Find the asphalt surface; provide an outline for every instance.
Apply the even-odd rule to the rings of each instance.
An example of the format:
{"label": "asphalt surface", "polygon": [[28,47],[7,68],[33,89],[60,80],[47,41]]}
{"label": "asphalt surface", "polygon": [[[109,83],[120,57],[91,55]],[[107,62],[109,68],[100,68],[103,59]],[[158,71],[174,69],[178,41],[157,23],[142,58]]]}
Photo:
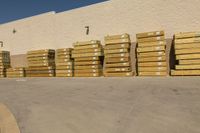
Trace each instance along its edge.
{"label": "asphalt surface", "polygon": [[105,78],[36,78],[14,79],[0,79],[0,102],[7,105],[16,118],[22,133],[200,133],[200,77],[171,77],[155,78],[147,77],[125,78]]}

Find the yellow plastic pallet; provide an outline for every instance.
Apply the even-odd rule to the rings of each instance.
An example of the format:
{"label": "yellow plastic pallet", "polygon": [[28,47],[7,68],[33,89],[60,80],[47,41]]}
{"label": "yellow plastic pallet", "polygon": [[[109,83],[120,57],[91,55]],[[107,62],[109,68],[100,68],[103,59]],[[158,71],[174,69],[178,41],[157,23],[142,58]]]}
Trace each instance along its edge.
{"label": "yellow plastic pallet", "polygon": [[62,57],[61,58],[65,57],[69,57],[67,58],[71,57],[71,53],[64,52],[60,53],[56,53],[56,58]]}
{"label": "yellow plastic pallet", "polygon": [[22,71],[7,71],[6,74],[10,74],[10,75],[14,74],[14,75],[18,74],[22,75],[20,74],[24,74],[24,73],[23,69]]}
{"label": "yellow plastic pallet", "polygon": [[56,68],[56,74],[61,73],[69,73],[69,74],[73,73],[73,70],[57,70]]}
{"label": "yellow plastic pallet", "polygon": [[176,44],[175,43],[174,48],[178,50],[179,49],[185,49],[196,48],[200,48],[200,43],[190,43],[186,44]]}
{"label": "yellow plastic pallet", "polygon": [[122,57],[130,57],[130,54],[128,53],[120,53],[118,54],[108,54],[104,57],[105,59],[109,58]]}
{"label": "yellow plastic pallet", "polygon": [[79,42],[75,42],[73,45],[75,48],[80,46],[84,46],[91,45],[98,44],[102,43],[98,40],[93,40],[89,41],[85,41]]}
{"label": "yellow plastic pallet", "polygon": [[56,59],[55,63],[58,64],[58,63],[62,63],[69,64],[69,65],[74,63],[73,62],[71,59]]}
{"label": "yellow plastic pallet", "polygon": [[31,67],[25,68],[26,71],[37,70],[54,70],[56,68],[52,66],[41,66],[39,67]]}
{"label": "yellow plastic pallet", "polygon": [[200,69],[200,64],[198,65],[177,65],[176,64],[175,69],[179,70],[192,69],[190,70],[195,69]]}
{"label": "yellow plastic pallet", "polygon": [[140,72],[139,71],[138,76],[167,76],[168,75],[167,72]]}
{"label": "yellow plastic pallet", "polygon": [[59,70],[68,70],[69,69],[70,70],[74,69],[73,68],[72,64],[71,66],[66,65],[62,65],[60,66],[56,66],[56,69]]}
{"label": "yellow plastic pallet", "polygon": [[117,57],[113,58],[108,58],[104,59],[107,64],[108,62],[111,63],[115,63],[126,62],[130,61],[130,58],[128,57],[122,58],[124,57]]}
{"label": "yellow plastic pallet", "polygon": [[106,55],[109,54],[122,53],[126,53],[130,52],[129,49],[124,48],[122,49],[117,49],[109,50],[111,49],[107,50],[104,50],[104,54]]}
{"label": "yellow plastic pallet", "polygon": [[73,74],[67,73],[68,74],[64,73],[56,73],[56,77],[73,77]]}
{"label": "yellow plastic pallet", "polygon": [[5,77],[12,78],[21,78],[26,76],[22,74],[19,75],[15,74],[17,75],[12,74],[14,75],[7,74],[7,76]]}
{"label": "yellow plastic pallet", "polygon": [[92,44],[94,45],[90,45],[82,46],[74,47],[74,50],[80,50],[84,49],[97,48],[101,48],[102,47],[101,44]]}
{"label": "yellow plastic pallet", "polygon": [[148,42],[163,41],[165,40],[165,36],[158,36],[156,37],[141,38],[137,38],[137,42],[139,43]]}
{"label": "yellow plastic pallet", "polygon": [[160,46],[165,46],[166,45],[166,41],[157,41],[155,42],[148,42],[138,43],[137,46],[138,47],[140,48],[145,47]]}
{"label": "yellow plastic pallet", "polygon": [[193,38],[179,39],[175,39],[175,44],[179,44],[192,43],[200,43],[200,37],[195,37],[197,38]]}
{"label": "yellow plastic pallet", "polygon": [[200,37],[200,32],[179,32],[181,33],[176,33],[175,36],[176,39],[188,38],[199,37]]}
{"label": "yellow plastic pallet", "polygon": [[138,63],[138,67],[154,67],[161,66],[166,67],[167,66],[167,62],[146,62],[142,63]]}
{"label": "yellow plastic pallet", "polygon": [[152,57],[163,56],[167,55],[165,53],[165,51],[161,51],[157,52],[149,52],[141,53],[137,53],[137,57],[139,58],[146,57]]}
{"label": "yellow plastic pallet", "polygon": [[55,50],[49,49],[44,49],[42,50],[37,50],[29,51],[28,50],[27,55],[35,54],[39,54],[50,53],[55,53]]}
{"label": "yellow plastic pallet", "polygon": [[49,60],[53,60],[55,58],[43,57],[38,57],[34,58],[27,58],[28,61],[34,61],[47,60],[48,61]]}
{"label": "yellow plastic pallet", "polygon": [[90,65],[86,66],[74,66],[75,71],[76,70],[87,69],[101,69],[102,67],[102,65]]}
{"label": "yellow plastic pallet", "polygon": [[52,74],[26,74],[27,77],[54,77],[56,75]]}
{"label": "yellow plastic pallet", "polygon": [[77,77],[99,77],[103,75],[99,73],[98,73],[74,73],[74,76]]}
{"label": "yellow plastic pallet", "polygon": [[137,58],[137,61],[140,62],[155,62],[166,61],[166,56],[161,56],[159,57],[151,57],[141,58]]}
{"label": "yellow plastic pallet", "polygon": [[72,54],[78,54],[81,53],[79,54],[84,53],[91,53],[102,52],[104,50],[101,48],[92,48],[88,49],[74,50],[73,49]]}
{"label": "yellow plastic pallet", "polygon": [[127,48],[128,50],[130,47],[130,43],[127,43],[123,44],[117,44],[109,45],[105,45],[104,50],[117,49]]}
{"label": "yellow plastic pallet", "polygon": [[79,62],[74,62],[75,67],[76,66],[79,65],[100,65],[102,63],[99,61],[83,61]]}
{"label": "yellow plastic pallet", "polygon": [[200,54],[186,54],[184,55],[176,55],[176,59],[178,60],[185,59],[200,59]]}
{"label": "yellow plastic pallet", "polygon": [[54,60],[39,60],[35,61],[37,60],[31,60],[33,61],[28,61],[29,64],[37,64],[46,63],[50,63],[48,64],[54,63]]}
{"label": "yellow plastic pallet", "polygon": [[130,72],[131,70],[131,68],[129,67],[119,67],[121,68],[115,67],[117,68],[107,68],[103,71],[107,73],[112,72]]}
{"label": "yellow plastic pallet", "polygon": [[97,56],[93,57],[95,56],[91,57],[85,57],[75,58],[74,60],[75,62],[82,61],[96,61],[100,60],[100,57]]}
{"label": "yellow plastic pallet", "polygon": [[105,64],[106,69],[107,68],[114,67],[130,67],[131,65],[131,63],[129,62],[125,62],[121,63],[113,63]]}
{"label": "yellow plastic pallet", "polygon": [[33,64],[35,63],[31,64],[33,63],[28,63],[29,67],[35,67],[42,66],[40,67],[46,66],[46,67],[50,66],[54,66],[56,64],[54,63],[41,63]]}
{"label": "yellow plastic pallet", "polygon": [[148,32],[140,33],[136,34],[136,38],[142,38],[153,37],[160,36],[164,36],[164,31],[151,31],[153,32]]}
{"label": "yellow plastic pallet", "polygon": [[33,70],[29,71],[26,71],[26,74],[54,74],[55,71],[53,70]]}
{"label": "yellow plastic pallet", "polygon": [[90,57],[99,56],[103,56],[103,52],[97,52],[93,53],[89,53],[77,54],[72,54],[72,58],[86,57]]}
{"label": "yellow plastic pallet", "polygon": [[75,70],[76,73],[102,73],[103,70],[101,69],[84,69],[86,70],[82,69],[84,70]]}
{"label": "yellow plastic pallet", "polygon": [[117,35],[108,35],[103,38],[106,40],[114,40],[119,39],[130,38],[130,35],[126,33],[125,34]]}
{"label": "yellow plastic pallet", "polygon": [[104,76],[107,77],[132,77],[133,76],[133,72],[116,72],[114,73],[104,73]]}
{"label": "yellow plastic pallet", "polygon": [[72,68],[73,64],[74,63],[66,62],[61,63],[60,62],[56,63],[56,66],[71,66]]}
{"label": "yellow plastic pallet", "polygon": [[65,52],[69,53],[74,49],[70,48],[59,48],[61,49],[57,49],[56,52],[57,53],[61,53]]}
{"label": "yellow plastic pallet", "polygon": [[33,55],[28,54],[27,57],[27,58],[31,58],[44,57],[54,57],[55,55],[53,52],[52,54],[46,53],[40,53],[38,54],[31,54]]}
{"label": "yellow plastic pallet", "polygon": [[192,60],[179,60],[178,63],[180,65],[189,65],[196,64],[200,64],[200,59],[196,59]]}
{"label": "yellow plastic pallet", "polygon": [[183,49],[175,50],[175,54],[177,55],[182,54],[189,54],[200,53],[200,48],[191,48],[189,49]]}
{"label": "yellow plastic pallet", "polygon": [[171,75],[174,76],[199,76],[200,74],[200,70],[171,70]]}
{"label": "yellow plastic pallet", "polygon": [[109,40],[105,40],[105,45],[118,44],[131,43],[131,42],[129,38],[125,38],[123,39],[119,39]]}
{"label": "yellow plastic pallet", "polygon": [[137,47],[137,52],[151,52],[160,51],[164,51],[166,49],[165,46],[157,46],[155,47],[154,46],[150,47],[138,48]]}
{"label": "yellow plastic pallet", "polygon": [[141,72],[154,72],[167,71],[167,67],[155,67],[149,66],[151,67],[138,67],[138,71]]}

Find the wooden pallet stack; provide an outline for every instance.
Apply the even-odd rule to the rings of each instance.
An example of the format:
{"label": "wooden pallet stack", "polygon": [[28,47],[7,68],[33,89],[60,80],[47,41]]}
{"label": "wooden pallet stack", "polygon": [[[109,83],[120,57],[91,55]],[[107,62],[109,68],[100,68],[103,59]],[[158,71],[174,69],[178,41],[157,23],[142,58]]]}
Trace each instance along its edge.
{"label": "wooden pallet stack", "polygon": [[136,35],[137,41],[137,66],[138,76],[164,76],[168,75],[167,69],[166,50],[166,43],[164,31],[153,31],[155,32],[150,32],[140,33]]}
{"label": "wooden pallet stack", "polygon": [[73,61],[71,57],[71,54],[72,48],[64,48],[62,49],[57,49],[56,52],[56,77],[73,77]]}
{"label": "wooden pallet stack", "polygon": [[16,67],[18,68],[11,68],[7,69],[7,70],[6,74],[8,78],[16,78],[25,77],[25,68],[21,67]]}
{"label": "wooden pallet stack", "polygon": [[109,77],[126,77],[133,76],[131,60],[131,55],[130,50],[131,46],[131,42],[129,34],[124,34],[120,35],[117,35],[105,36],[104,41],[105,39],[104,56],[104,76]]}
{"label": "wooden pallet stack", "polygon": [[171,70],[171,75],[176,76],[193,76],[200,75],[200,32],[183,32],[175,34],[174,46],[175,52],[175,57],[176,61],[175,70]]}
{"label": "wooden pallet stack", "polygon": [[27,51],[28,68],[26,68],[26,76],[29,77],[54,77],[55,75],[55,50],[47,49],[45,49],[43,50]]}
{"label": "wooden pallet stack", "polygon": [[8,51],[0,51],[0,77],[3,77],[1,78],[6,77],[6,69],[9,68],[10,68],[10,52]]}
{"label": "wooden pallet stack", "polygon": [[74,60],[74,76],[77,77],[97,77],[102,76],[103,63],[102,59],[103,53],[103,49],[100,41],[96,40],[90,40],[92,41],[78,42],[74,43],[74,48],[72,52],[72,57]]}

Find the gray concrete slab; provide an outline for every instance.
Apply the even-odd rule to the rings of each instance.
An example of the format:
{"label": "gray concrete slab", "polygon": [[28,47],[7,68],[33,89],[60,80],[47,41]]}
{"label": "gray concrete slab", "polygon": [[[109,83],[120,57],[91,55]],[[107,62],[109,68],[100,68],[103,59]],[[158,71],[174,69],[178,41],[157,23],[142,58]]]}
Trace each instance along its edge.
{"label": "gray concrete slab", "polygon": [[0,101],[8,106],[14,114],[20,127],[22,133],[200,133],[200,77],[166,77],[162,78],[138,77],[136,78],[53,78],[36,78],[14,79],[0,79]]}

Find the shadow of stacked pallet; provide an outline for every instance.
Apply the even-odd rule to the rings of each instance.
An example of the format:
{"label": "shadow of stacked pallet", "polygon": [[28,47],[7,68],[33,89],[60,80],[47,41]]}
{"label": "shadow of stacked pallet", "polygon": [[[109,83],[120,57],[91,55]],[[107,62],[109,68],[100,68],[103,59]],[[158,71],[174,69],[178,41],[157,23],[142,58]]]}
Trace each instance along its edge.
{"label": "shadow of stacked pallet", "polygon": [[102,60],[103,54],[103,49],[101,44],[100,41],[94,40],[90,41],[82,42],[78,42],[74,43],[74,48],[72,52],[72,57],[74,60],[74,76],[77,77],[97,77],[102,76],[103,62],[103,58]]}
{"label": "shadow of stacked pallet", "polygon": [[28,68],[26,68],[26,76],[29,77],[54,77],[55,75],[55,50],[47,49],[43,50],[29,51],[27,52]]}
{"label": "shadow of stacked pallet", "polygon": [[105,39],[104,56],[104,76],[109,77],[120,77],[120,76],[124,77],[129,76],[133,76],[131,60],[130,53],[131,44],[130,37],[128,34],[125,34],[121,35],[117,35],[107,36],[103,39]]}
{"label": "shadow of stacked pallet", "polygon": [[61,49],[57,49],[56,52],[56,77],[73,77],[73,61],[71,57],[71,53],[72,49],[70,48],[65,48]]}
{"label": "shadow of stacked pallet", "polygon": [[16,78],[25,77],[25,68],[21,67],[16,67],[18,68],[11,68],[7,69],[7,71],[6,74],[7,72],[7,77],[10,78]]}
{"label": "shadow of stacked pallet", "polygon": [[9,68],[10,68],[10,52],[6,51],[0,51],[0,77],[6,77],[6,69]]}
{"label": "shadow of stacked pallet", "polygon": [[185,32],[181,33],[175,34],[175,39],[174,43],[175,55],[176,61],[175,70],[171,70],[171,75],[175,76],[184,75],[182,76],[196,75],[200,75],[200,32]]}
{"label": "shadow of stacked pallet", "polygon": [[152,32],[140,33],[136,35],[137,41],[137,52],[136,50],[137,56],[137,66],[138,76],[164,76],[168,75],[167,69],[166,52],[166,43],[164,31],[154,31],[156,32]]}

